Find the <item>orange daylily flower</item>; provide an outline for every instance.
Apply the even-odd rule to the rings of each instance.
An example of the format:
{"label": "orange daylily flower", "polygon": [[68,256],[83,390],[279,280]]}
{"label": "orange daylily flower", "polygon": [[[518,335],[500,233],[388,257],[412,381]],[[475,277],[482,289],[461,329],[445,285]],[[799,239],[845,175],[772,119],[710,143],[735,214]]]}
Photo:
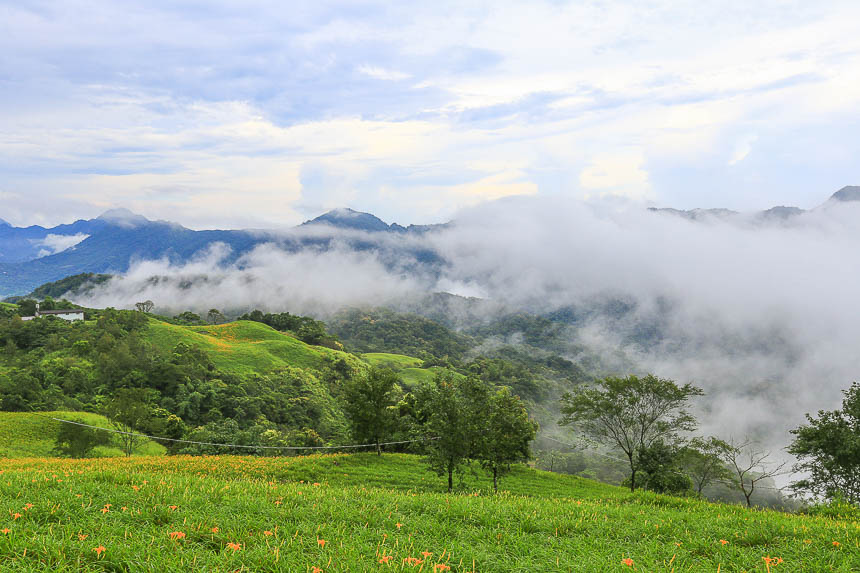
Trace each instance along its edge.
{"label": "orange daylily flower", "polygon": [[386,555],[379,559],[379,563],[387,564],[393,557],[392,555]]}
{"label": "orange daylily flower", "polygon": [[101,554],[107,549],[103,546],[99,546],[92,549],[92,550],[97,553],[97,558],[100,558]]}
{"label": "orange daylily flower", "polygon": [[315,566],[313,567],[312,568],[312,573],[324,573],[322,569]]}
{"label": "orange daylily flower", "polygon": [[171,505],[169,506],[168,506],[171,511],[174,511],[179,507],[175,505]]}
{"label": "orange daylily flower", "polygon": [[634,564],[634,562],[632,558],[626,558],[622,560],[622,563],[629,567],[632,567]]}
{"label": "orange daylily flower", "polygon": [[179,531],[169,532],[169,537],[174,540],[182,539],[186,537],[186,533]]}
{"label": "orange daylily flower", "polygon": [[88,536],[88,534],[78,534],[78,537],[80,541],[81,541],[85,540]]}
{"label": "orange daylily flower", "polygon": [[231,542],[227,544],[227,548],[231,549],[235,552],[241,549],[241,545],[237,543]]}
{"label": "orange daylily flower", "polygon": [[263,532],[265,536],[272,536],[274,532],[267,530]]}
{"label": "orange daylily flower", "polygon": [[439,563],[435,565],[434,569],[439,571],[443,571],[450,570],[450,566],[440,563]]}
{"label": "orange daylily flower", "polygon": [[426,558],[428,558],[432,556],[432,552],[425,551],[421,554]]}
{"label": "orange daylily flower", "polygon": [[212,527],[210,531],[214,534],[219,532],[219,528],[217,527]]}
{"label": "orange daylily flower", "polygon": [[729,544],[728,543],[728,541],[724,539],[720,539],[720,543],[723,545]]}
{"label": "orange daylily flower", "polygon": [[23,516],[21,514],[16,512],[13,516],[13,518],[16,520]]}
{"label": "orange daylily flower", "polygon": [[401,523],[397,523],[395,524],[397,528],[398,529],[400,529],[401,528],[403,524]]}
{"label": "orange daylily flower", "polygon": [[326,540],[322,539],[318,539],[318,544],[319,546],[324,548],[325,544],[326,544]]}
{"label": "orange daylily flower", "polygon": [[8,528],[4,528],[2,531],[3,534],[7,534],[11,532],[12,531]]}

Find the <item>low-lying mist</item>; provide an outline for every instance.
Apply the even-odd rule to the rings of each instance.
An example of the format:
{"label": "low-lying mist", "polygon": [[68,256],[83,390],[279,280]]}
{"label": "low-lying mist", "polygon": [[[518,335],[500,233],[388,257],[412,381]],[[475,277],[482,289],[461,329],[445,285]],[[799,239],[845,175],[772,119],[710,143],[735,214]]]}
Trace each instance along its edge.
{"label": "low-lying mist", "polygon": [[[568,308],[587,309],[602,300],[624,300],[625,312],[592,312],[569,328],[571,344],[583,344],[607,357],[623,356],[639,370],[702,386],[708,395],[699,401],[702,431],[726,437],[750,435],[776,450],[791,441],[788,431],[804,421],[804,413],[839,406],[842,390],[860,376],[860,258],[860,203],[832,203],[786,221],[757,222],[753,217],[712,218],[696,221],[627,204],[595,203],[531,197],[506,199],[461,212],[452,225],[423,234],[345,232],[330,248],[295,251],[283,248],[277,240],[259,247],[227,265],[223,246],[213,245],[193,262],[179,266],[162,261],[138,261],[127,274],[99,287],[78,302],[86,305],[131,308],[136,301],[151,299],[163,313],[190,309],[205,313],[209,308],[238,312],[253,308],[326,316],[346,305],[393,305],[436,290],[487,299],[505,307],[544,314]],[[420,246],[439,255],[433,262],[421,262],[412,254]],[[356,236],[375,248],[353,249]]]}

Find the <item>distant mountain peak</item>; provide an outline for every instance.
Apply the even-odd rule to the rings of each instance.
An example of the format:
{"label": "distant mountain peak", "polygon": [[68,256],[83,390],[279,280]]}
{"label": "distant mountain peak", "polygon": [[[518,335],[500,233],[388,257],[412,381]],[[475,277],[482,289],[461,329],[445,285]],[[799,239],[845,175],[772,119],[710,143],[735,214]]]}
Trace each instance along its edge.
{"label": "distant mountain peak", "polygon": [[346,207],[334,209],[320,216],[306,222],[302,225],[308,225],[325,224],[333,227],[369,231],[388,231],[392,228],[379,218],[371,214],[357,211]]}
{"label": "distant mountain peak", "polygon": [[860,201],[860,186],[846,186],[833,194],[830,199],[832,201],[849,202]]}
{"label": "distant mountain peak", "polygon": [[106,211],[100,215],[97,219],[115,225],[125,227],[135,227],[149,223],[148,219],[125,208],[117,208]]}

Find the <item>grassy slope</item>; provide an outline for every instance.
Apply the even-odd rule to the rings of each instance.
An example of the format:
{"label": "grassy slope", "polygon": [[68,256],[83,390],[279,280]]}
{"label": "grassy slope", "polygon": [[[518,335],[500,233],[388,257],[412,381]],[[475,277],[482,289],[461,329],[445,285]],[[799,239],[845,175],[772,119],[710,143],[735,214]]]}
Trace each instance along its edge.
{"label": "grassy slope", "polygon": [[[110,427],[107,419],[98,414],[79,412],[42,412],[38,414],[17,412],[0,412],[0,457],[17,458],[40,456],[51,456],[55,444],[54,440],[61,423],[47,418],[52,417],[63,419],[70,419],[101,427]],[[159,455],[164,453],[165,449],[162,445],[149,441],[140,447],[139,455]],[[101,446],[94,451],[95,456],[123,456],[121,449]]]}
{"label": "grassy slope", "polygon": [[[621,560],[631,558],[637,571],[767,571],[765,557],[785,560],[770,571],[827,570],[850,571],[860,557],[860,529],[856,522],[830,520],[628,492],[595,482],[520,468],[501,485],[511,492],[497,495],[474,489],[488,482],[470,479],[462,492],[450,496],[441,491],[443,481],[429,473],[415,456],[358,454],[293,458],[198,458],[172,457],[101,460],[0,460],[0,529],[0,554],[4,555],[4,570],[120,571],[211,570],[295,571],[365,571],[384,570],[438,572],[449,566],[452,571],[630,571]],[[93,549],[105,547],[100,557]],[[408,560],[422,560],[413,567]]]}
{"label": "grassy slope", "polygon": [[17,305],[12,303],[0,302],[0,308],[1,308],[9,310],[17,310]]}
{"label": "grassy slope", "polygon": [[287,334],[279,332],[264,324],[251,321],[238,321],[225,324],[189,327],[173,325],[151,318],[146,337],[157,346],[169,350],[181,342],[197,346],[208,353],[217,368],[241,374],[263,373],[288,366],[317,369],[322,366],[326,358],[343,359],[352,364],[360,362],[352,356],[346,353],[306,344]]}
{"label": "grassy slope", "polygon": [[[360,355],[362,359],[373,366],[380,366],[390,368],[399,374],[400,378],[407,387],[411,387],[422,382],[432,382],[437,374],[445,369],[436,366],[429,368],[422,368],[423,360],[414,357],[397,354],[385,353],[365,353]],[[460,377],[459,373],[454,373],[454,375]]]}

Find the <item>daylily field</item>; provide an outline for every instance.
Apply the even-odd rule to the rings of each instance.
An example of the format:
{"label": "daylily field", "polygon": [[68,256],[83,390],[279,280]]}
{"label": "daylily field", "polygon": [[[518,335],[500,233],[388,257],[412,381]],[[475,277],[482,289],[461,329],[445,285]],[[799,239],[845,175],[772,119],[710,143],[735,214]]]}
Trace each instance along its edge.
{"label": "daylily field", "polygon": [[485,475],[469,476],[455,495],[442,494],[443,481],[428,473],[417,456],[356,454],[284,458],[216,457],[142,457],[80,460],[32,459],[0,461],[0,556],[3,571],[423,571],[823,571],[857,571],[860,566],[860,525],[856,522],[783,514],[626,491],[583,479],[521,468],[501,483],[506,493],[489,494]]}

